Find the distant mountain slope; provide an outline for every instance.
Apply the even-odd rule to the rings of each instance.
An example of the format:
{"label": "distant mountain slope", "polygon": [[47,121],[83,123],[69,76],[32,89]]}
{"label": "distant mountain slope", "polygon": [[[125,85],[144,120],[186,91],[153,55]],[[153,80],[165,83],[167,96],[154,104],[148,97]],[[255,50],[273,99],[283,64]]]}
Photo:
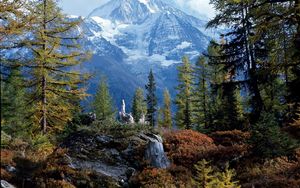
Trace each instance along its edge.
{"label": "distant mountain slope", "polygon": [[[160,0],[112,0],[102,6],[94,9],[85,20],[80,29],[85,35],[84,47],[92,51],[94,55],[90,62],[85,65],[84,69],[92,71],[97,75],[101,73],[108,76],[111,90],[117,103],[125,98],[129,104],[134,91],[138,86],[143,87],[146,83],[149,70],[153,68],[155,74],[158,87],[158,96],[161,96],[162,91],[166,86],[171,91],[171,95],[175,95],[174,87],[177,83],[176,72],[176,67],[184,55],[187,55],[190,59],[194,60],[206,49],[211,37],[204,34],[206,22],[189,15]],[[91,80],[89,92],[94,93],[99,76]]]}

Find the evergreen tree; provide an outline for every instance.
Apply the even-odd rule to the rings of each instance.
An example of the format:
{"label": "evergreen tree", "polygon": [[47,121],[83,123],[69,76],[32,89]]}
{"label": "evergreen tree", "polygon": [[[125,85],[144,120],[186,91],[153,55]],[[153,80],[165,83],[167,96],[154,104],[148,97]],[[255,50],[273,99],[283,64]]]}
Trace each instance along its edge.
{"label": "evergreen tree", "polygon": [[221,86],[224,81],[225,76],[224,65],[225,64],[220,63],[220,46],[219,46],[215,43],[217,42],[211,41],[209,45],[207,50],[208,52],[207,57],[208,55],[208,68],[207,66],[209,77],[209,99],[210,113],[208,114],[209,118],[209,128],[219,127],[218,126],[221,122],[222,117],[221,114],[222,98],[223,91]]}
{"label": "evergreen tree", "polygon": [[31,10],[35,17],[32,29],[33,38],[26,42],[27,47],[33,54],[33,59],[25,65],[30,73],[29,81],[28,85],[31,92],[30,101],[33,106],[32,116],[33,120],[33,125],[40,128],[44,134],[48,131],[57,131],[62,130],[64,125],[72,119],[72,111],[75,107],[71,100],[77,99],[81,99],[86,96],[85,89],[76,87],[80,84],[88,77],[71,68],[81,63],[86,56],[86,52],[82,51],[79,45],[79,41],[80,37],[73,32],[80,23],[80,19],[73,21],[69,21],[61,12],[55,1],[51,0],[44,0],[42,1],[34,1],[34,9]]}
{"label": "evergreen tree", "polygon": [[9,75],[5,81],[6,82],[1,82],[1,121],[1,125],[5,125],[5,127],[1,127],[9,134],[15,136],[19,136],[23,133],[24,135],[26,131],[24,129],[28,116],[28,108],[30,108],[26,103],[26,91],[24,87],[24,82],[23,77],[20,70],[20,67],[16,67],[11,70]]}
{"label": "evergreen tree", "polygon": [[287,89],[287,93],[285,94],[288,105],[287,112],[287,120],[299,119],[298,112],[300,104],[300,93],[298,88],[300,81],[300,7],[299,9],[300,4],[299,0],[295,0],[265,1],[261,0],[254,3],[253,6],[253,20],[255,20],[255,39],[267,41],[269,45],[265,48],[270,51],[268,61],[269,72],[263,74],[265,75],[277,73],[279,77],[285,76],[285,81]]}
{"label": "evergreen tree", "polygon": [[208,128],[209,120],[209,115],[210,111],[209,106],[209,98],[208,83],[209,79],[208,66],[206,60],[204,56],[201,56],[197,62],[194,68],[194,79],[195,87],[193,93],[193,101],[194,111],[194,120],[193,120],[199,130],[203,128]]}
{"label": "evergreen tree", "polygon": [[156,122],[155,115],[155,114],[157,110],[157,100],[155,92],[156,92],[156,85],[152,69],[151,68],[148,78],[148,83],[145,87],[147,91],[146,101],[147,103],[147,111],[146,120],[151,124],[149,125],[155,127],[155,120]]}
{"label": "evergreen tree", "polygon": [[251,130],[252,134],[250,141],[252,145],[252,149],[255,154],[258,155],[263,158],[273,158],[279,156],[288,155],[292,153],[294,149],[298,147],[297,142],[289,137],[290,136],[280,130],[280,127],[278,122],[273,114],[269,112],[268,113],[264,112],[256,125],[253,126]]}
{"label": "evergreen tree", "polygon": [[29,6],[28,2],[25,1],[27,0],[16,0],[12,1],[8,0],[2,0],[0,6],[0,18],[3,22],[3,24],[0,28],[0,37],[1,35],[0,41],[4,40],[4,37],[6,41],[7,39],[6,37],[13,35],[19,35],[23,33],[29,27],[31,22],[30,22],[33,18],[33,14],[28,14],[28,10]]}
{"label": "evergreen tree", "polygon": [[216,173],[216,175],[217,179],[215,183],[214,181],[215,187],[222,188],[239,188],[242,186],[238,185],[238,181],[233,181],[233,179],[236,174],[234,170],[230,170],[228,167],[228,164],[227,164],[224,172],[220,172]]}
{"label": "evergreen tree", "polygon": [[227,164],[224,172],[214,171],[207,161],[203,159],[203,160],[194,165],[196,172],[195,176],[192,180],[193,184],[198,187],[201,188],[240,188],[239,184],[238,186],[238,181],[233,181],[233,179],[235,175],[235,171],[233,170],[228,169],[228,164]]}
{"label": "evergreen tree", "polygon": [[172,126],[172,122],[171,105],[171,99],[168,89],[165,89],[163,96],[164,94],[164,101],[163,108],[161,108],[162,118],[162,123],[161,121],[162,127],[167,128],[169,128],[169,130]]}
{"label": "evergreen tree", "polygon": [[246,115],[245,117],[246,112],[244,111],[246,111],[248,107],[247,100],[246,98],[243,98],[241,90],[238,88],[235,93],[235,96],[234,96],[236,100],[236,108],[238,117],[237,117],[239,124],[240,122],[242,126],[243,124],[243,127],[239,126],[240,127],[243,129],[248,129],[247,124]]}
{"label": "evergreen tree", "polygon": [[138,88],[135,92],[133,99],[132,108],[132,114],[134,119],[137,124],[142,117],[142,116],[146,115],[147,109],[147,105],[145,101],[144,96],[143,90],[142,88]]}
{"label": "evergreen tree", "polygon": [[[1,24],[0,29],[0,70],[1,82],[5,80],[11,69],[23,65],[24,61],[24,56],[20,53],[14,53],[16,49],[24,48],[26,39],[24,37],[20,37],[26,33],[29,33],[32,28],[32,24],[34,16],[30,11],[32,7],[28,0],[16,0],[12,1],[8,0],[3,0],[0,4],[0,20]],[[14,55],[6,55],[9,53]]]}
{"label": "evergreen tree", "polygon": [[[225,34],[225,38],[229,41],[222,45],[222,59],[228,68],[234,68],[236,73],[243,71],[245,75],[245,79],[241,83],[247,84],[248,94],[251,100],[251,111],[250,117],[251,123],[255,124],[258,120],[262,110],[273,111],[277,111],[278,120],[282,119],[283,112],[288,111],[287,119],[294,119],[293,114],[297,114],[297,106],[299,106],[299,92],[296,86],[300,79],[300,68],[299,64],[300,58],[299,48],[300,44],[300,23],[299,0],[287,1],[289,0],[275,1],[254,0],[248,1],[239,1],[213,0],[212,2],[219,12],[211,22],[207,26],[231,25],[231,31]],[[277,88],[281,88],[280,96],[274,96]],[[272,97],[264,97],[265,93],[270,93]],[[282,99],[286,95],[286,102]],[[285,82],[285,88],[281,82]],[[277,101],[281,101],[279,106]],[[227,14],[231,12],[234,14]],[[285,103],[289,103],[289,106]]]}
{"label": "evergreen tree", "polygon": [[193,180],[193,184],[200,188],[212,188],[212,184],[215,180],[214,174],[213,170],[211,166],[209,166],[209,162],[207,162],[204,158],[203,160],[198,162],[198,163],[194,165],[194,167],[196,171],[195,178],[191,179]]}
{"label": "evergreen tree", "polygon": [[160,128],[164,127],[163,122],[163,109],[162,108],[158,108],[157,119],[157,123],[159,128]]}
{"label": "evergreen tree", "polygon": [[[205,83],[205,79],[206,79],[210,86],[208,91],[205,87],[202,87],[201,93],[207,93],[208,96],[210,96],[205,103],[209,108],[206,107],[206,122],[209,122],[209,128],[213,130],[224,130],[243,129],[244,113],[242,96],[241,98],[240,94],[239,81],[235,79],[235,69],[233,66],[229,66],[228,62],[222,58],[222,53],[217,45],[212,41],[208,48],[208,56],[209,60],[207,66],[204,66],[204,70],[200,69],[203,73],[207,72],[207,76],[203,80],[203,86]],[[221,40],[221,44],[225,44],[225,42]],[[202,96],[202,101],[204,98]]]}
{"label": "evergreen tree", "polygon": [[216,126],[216,130],[228,130],[241,129],[243,128],[241,123],[239,120],[239,116],[237,100],[236,95],[237,88],[235,83],[228,81],[230,82],[224,82],[222,85],[222,90],[223,90],[221,110],[222,116],[222,122],[217,128]]}
{"label": "evergreen tree", "polygon": [[[251,107],[252,111],[251,116],[251,122],[254,123],[259,119],[260,113],[263,109],[264,105],[259,88],[258,67],[258,58],[265,58],[265,52],[264,45],[260,43],[261,41],[250,40],[253,33],[253,29],[254,25],[253,21],[250,17],[252,2],[246,1],[236,1],[228,3],[226,0],[213,0],[212,3],[216,8],[220,12],[208,23],[208,27],[217,27],[222,24],[231,26],[231,31],[226,33],[224,36],[224,42],[220,44],[221,48],[221,52],[219,60],[220,63],[224,64],[224,68],[229,76],[236,76],[239,71],[242,70],[244,71],[245,78],[243,82],[247,84],[250,92],[252,106]],[[232,14],[228,14],[228,12],[232,12]]]}
{"label": "evergreen tree", "polygon": [[192,77],[192,71],[193,73],[192,67],[187,57],[183,57],[182,63],[178,68],[178,80],[179,84],[176,88],[178,92],[176,97],[175,104],[177,105],[176,122],[177,126],[187,129],[191,129],[192,127],[192,86],[193,82]]}
{"label": "evergreen tree", "polygon": [[115,110],[113,106],[113,101],[111,96],[110,95],[108,86],[105,78],[103,76],[101,79],[97,90],[95,96],[92,106],[98,120],[113,119],[115,116]]}

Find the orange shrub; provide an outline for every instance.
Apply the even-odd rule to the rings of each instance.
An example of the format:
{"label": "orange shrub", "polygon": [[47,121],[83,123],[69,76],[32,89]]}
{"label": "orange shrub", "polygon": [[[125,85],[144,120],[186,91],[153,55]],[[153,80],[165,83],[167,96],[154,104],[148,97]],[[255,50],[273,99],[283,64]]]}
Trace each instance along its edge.
{"label": "orange shrub", "polygon": [[176,187],[172,176],[166,169],[146,168],[140,173],[135,176],[131,177],[130,182],[133,187],[153,188],[157,188],[166,187],[171,188]]}
{"label": "orange shrub", "polygon": [[216,144],[220,144],[224,146],[231,146],[237,144],[245,144],[250,137],[251,136],[249,132],[245,132],[238,130],[234,130],[230,131],[221,131],[213,132],[210,136],[212,137]]}
{"label": "orange shrub", "polygon": [[292,160],[287,157],[279,157],[277,158],[271,159],[264,162],[256,162],[253,160],[248,160],[244,162],[246,163],[241,163],[238,167],[237,171],[238,177],[242,184],[246,188],[250,188],[254,186],[260,188],[272,188],[274,187],[279,188],[283,188],[287,187],[292,188],[298,188],[300,184],[300,163],[296,160]]}
{"label": "orange shrub", "polygon": [[175,131],[169,132],[164,134],[164,146],[168,156],[170,160],[174,163],[178,165],[189,166],[191,167],[194,163],[198,161],[202,158],[208,157],[212,151],[217,149],[217,146],[214,144],[213,139],[204,134],[195,131],[189,130],[182,130],[180,131]]}
{"label": "orange shrub", "polygon": [[191,187],[192,185],[191,179],[192,175],[192,172],[188,169],[182,166],[180,166],[172,165],[172,166],[168,168],[168,172],[172,175],[175,182],[176,187],[179,188],[184,188]]}
{"label": "orange shrub", "polygon": [[4,165],[10,165],[14,166],[16,164],[13,161],[14,156],[14,152],[12,150],[2,149],[1,150],[1,166]]}

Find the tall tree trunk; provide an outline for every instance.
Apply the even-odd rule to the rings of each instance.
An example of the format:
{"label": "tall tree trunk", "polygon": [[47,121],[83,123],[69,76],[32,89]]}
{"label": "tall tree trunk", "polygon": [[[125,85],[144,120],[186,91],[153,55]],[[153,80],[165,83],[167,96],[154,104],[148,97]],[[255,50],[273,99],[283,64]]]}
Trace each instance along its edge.
{"label": "tall tree trunk", "polygon": [[[47,128],[47,111],[46,107],[47,103],[46,92],[47,87],[46,82],[47,82],[45,72],[46,71],[42,70],[43,71],[42,82],[42,123],[41,121],[42,130],[43,134],[46,134]],[[46,37],[45,34],[45,32],[47,28],[46,26],[47,22],[47,15],[46,11],[47,7],[47,0],[44,0],[43,9],[43,27],[44,31],[43,35],[45,35],[42,37]],[[46,38],[44,38],[43,45],[43,49],[45,53],[47,47],[46,44]],[[44,55],[44,60],[42,63],[42,68],[45,69],[46,62],[45,55],[46,54],[42,54]]]}
{"label": "tall tree trunk", "polygon": [[[204,124],[205,128],[209,127],[207,125],[207,116],[206,101],[206,96],[205,83],[205,79],[203,78],[202,80],[203,94],[203,105],[204,119]],[[203,73],[203,77],[204,75],[205,74],[203,71],[202,75]]]}
{"label": "tall tree trunk", "polygon": [[250,89],[253,94],[253,111],[251,119],[251,123],[254,124],[258,121],[261,112],[263,108],[263,102],[258,85],[257,70],[257,66],[255,58],[254,49],[254,48],[249,39],[250,29],[249,27],[248,14],[249,9],[247,4],[245,5],[244,3],[243,7],[244,6],[242,13],[243,21],[243,26],[245,30],[245,41],[246,51],[247,65],[248,69],[250,78],[249,79],[249,83]]}

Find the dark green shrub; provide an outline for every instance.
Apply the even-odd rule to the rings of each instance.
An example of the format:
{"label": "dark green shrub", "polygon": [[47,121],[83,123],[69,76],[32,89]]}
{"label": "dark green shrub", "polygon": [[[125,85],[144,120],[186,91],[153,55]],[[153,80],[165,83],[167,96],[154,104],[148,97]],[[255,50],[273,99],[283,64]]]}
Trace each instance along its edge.
{"label": "dark green shrub", "polygon": [[290,154],[297,146],[298,145],[295,140],[294,140],[288,136],[290,135],[280,130],[279,124],[276,120],[275,116],[272,114],[267,113],[263,113],[260,119],[257,124],[253,126],[252,130],[252,135],[250,140],[250,144],[252,144],[252,150],[254,155],[259,157],[268,158],[269,158],[286,155]]}

